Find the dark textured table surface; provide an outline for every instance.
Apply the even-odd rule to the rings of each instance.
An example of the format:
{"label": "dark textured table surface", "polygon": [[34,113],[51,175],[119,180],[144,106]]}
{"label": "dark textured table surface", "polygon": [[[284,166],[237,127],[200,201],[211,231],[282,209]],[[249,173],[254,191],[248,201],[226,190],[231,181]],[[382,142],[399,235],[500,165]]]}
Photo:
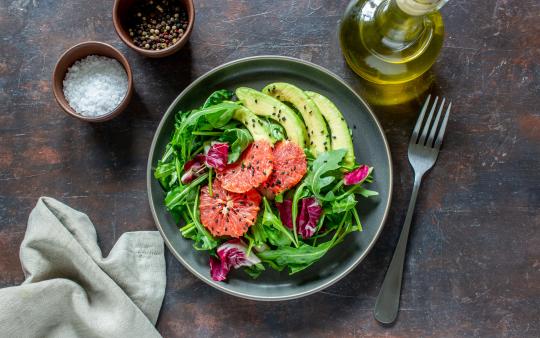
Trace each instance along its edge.
{"label": "dark textured table surface", "polygon": [[[403,220],[413,178],[406,157],[406,146],[417,112],[418,102],[391,108],[374,107],[388,136],[394,158],[395,192],[389,220],[381,237],[365,261],[343,280],[326,290],[303,299],[279,303],[261,303],[237,299],[210,288],[193,276],[167,253],[167,290],[157,327],[164,336],[336,336],[431,336],[540,337],[540,24],[540,3],[536,0],[496,0],[475,1],[453,0],[442,10],[447,30],[444,48],[433,70],[436,80],[433,90],[453,99],[454,106],[444,146],[435,169],[427,176],[420,194],[408,254],[400,315],[394,327],[383,328],[373,318],[372,309]],[[15,285],[24,281],[17,252],[24,235],[28,215],[40,195],[52,196],[88,214],[95,224],[105,255],[124,231],[155,229],[148,205],[145,184],[146,159],[154,131],[166,107],[193,79],[224,62],[251,55],[271,54],[288,55],[315,62],[339,74],[361,93],[366,89],[343,61],[336,37],[337,24],[348,1],[303,0],[265,1],[196,1],[196,27],[188,45],[173,57],[155,60],[143,58],[123,45],[113,30],[111,15],[112,1],[1,0],[0,11],[0,287]],[[122,49],[133,67],[136,93],[127,112],[109,123],[93,125],[73,119],[63,113],[52,98],[50,78],[58,56],[71,45],[86,40],[101,40]]]}

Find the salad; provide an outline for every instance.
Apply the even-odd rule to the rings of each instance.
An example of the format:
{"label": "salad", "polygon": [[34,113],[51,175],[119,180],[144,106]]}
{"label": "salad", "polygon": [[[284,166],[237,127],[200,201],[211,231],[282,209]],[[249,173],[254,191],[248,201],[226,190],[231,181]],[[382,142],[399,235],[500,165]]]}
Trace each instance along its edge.
{"label": "salad", "polygon": [[166,192],[164,203],[179,225],[182,236],[193,241],[193,249],[208,252],[210,275],[214,281],[225,281],[231,269],[242,269],[254,279],[266,269],[288,270],[291,275],[309,267],[342,241],[350,232],[363,231],[356,205],[361,197],[367,198],[378,194],[364,186],[372,181],[372,166],[356,163],[350,130],[340,111],[329,99],[317,93],[303,90],[289,83],[271,83],[261,91],[245,87],[237,88],[234,93],[228,90],[213,92],[199,109],[178,112],[175,117],[175,129],[161,159],[155,168],[154,175]]}

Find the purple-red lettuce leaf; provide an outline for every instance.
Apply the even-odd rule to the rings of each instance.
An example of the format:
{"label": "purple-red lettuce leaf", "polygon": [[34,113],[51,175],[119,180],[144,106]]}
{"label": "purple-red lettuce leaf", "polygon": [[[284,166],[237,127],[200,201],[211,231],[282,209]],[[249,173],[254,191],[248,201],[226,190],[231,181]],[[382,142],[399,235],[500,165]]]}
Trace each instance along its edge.
{"label": "purple-red lettuce leaf", "polygon": [[351,185],[360,184],[364,182],[371,172],[372,170],[373,169],[366,165],[360,165],[359,167],[344,175],[343,179],[345,185]]}
{"label": "purple-red lettuce leaf", "polygon": [[196,178],[203,174],[206,169],[205,162],[206,157],[202,154],[198,154],[192,159],[185,163],[183,169],[184,169],[184,173],[181,178],[181,182],[184,184],[188,184]]}
{"label": "purple-red lettuce leaf", "polygon": [[227,275],[231,268],[235,268],[236,269],[243,266],[252,266],[262,262],[253,252],[247,253],[247,246],[241,239],[232,239],[219,246],[216,251],[219,259],[212,257],[210,259],[210,271],[212,279],[216,281],[222,281],[226,279]]}
{"label": "purple-red lettuce leaf", "polygon": [[211,278],[215,281],[223,281],[227,279],[227,276],[231,268],[227,265],[229,264],[224,264],[223,262],[216,258],[211,256],[209,261]]}
{"label": "purple-red lettuce leaf", "polygon": [[319,219],[322,213],[322,207],[318,201],[315,197],[308,197],[300,200],[300,207],[297,221],[298,233],[301,234],[304,239],[308,239],[315,233]]}
{"label": "purple-red lettuce leaf", "polygon": [[215,169],[220,170],[224,169],[227,164],[228,160],[228,151],[229,147],[228,143],[213,142],[208,151],[206,157],[206,165]]}
{"label": "purple-red lettuce leaf", "polygon": [[[304,239],[310,238],[316,232],[317,225],[322,213],[322,207],[314,196],[300,199],[299,204],[299,211],[296,219],[297,231]],[[292,214],[292,199],[286,199],[281,203],[275,203],[279,212],[280,218],[283,224],[290,229],[293,229]]]}
{"label": "purple-red lettuce leaf", "polygon": [[292,200],[290,199],[284,199],[282,203],[277,203],[276,201],[276,206],[279,212],[279,215],[282,222],[287,228],[291,229],[293,228],[292,213]]}

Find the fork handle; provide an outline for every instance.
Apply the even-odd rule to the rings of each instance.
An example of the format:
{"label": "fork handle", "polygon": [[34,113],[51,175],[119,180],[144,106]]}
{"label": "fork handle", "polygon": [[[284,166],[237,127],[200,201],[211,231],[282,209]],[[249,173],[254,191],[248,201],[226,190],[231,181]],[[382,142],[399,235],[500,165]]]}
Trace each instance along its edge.
{"label": "fork handle", "polygon": [[375,318],[380,322],[384,324],[390,324],[395,321],[398,313],[401,290],[402,279],[405,256],[412,218],[414,211],[418,193],[422,178],[422,175],[415,174],[415,179],[412,193],[408,209],[403,227],[389,267],[387,271],[376,301],[374,313]]}

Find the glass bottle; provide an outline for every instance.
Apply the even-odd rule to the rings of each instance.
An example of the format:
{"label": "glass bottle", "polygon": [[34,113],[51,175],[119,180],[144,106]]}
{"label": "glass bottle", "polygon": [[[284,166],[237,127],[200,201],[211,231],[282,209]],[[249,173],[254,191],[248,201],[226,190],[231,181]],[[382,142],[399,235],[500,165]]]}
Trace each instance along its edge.
{"label": "glass bottle", "polygon": [[418,78],[428,70],[434,63],[442,47],[444,34],[444,26],[442,18],[438,11],[448,0],[354,0],[349,5],[341,22],[339,31],[341,47],[346,60],[350,67],[359,75],[369,81],[379,84],[399,84]]}

